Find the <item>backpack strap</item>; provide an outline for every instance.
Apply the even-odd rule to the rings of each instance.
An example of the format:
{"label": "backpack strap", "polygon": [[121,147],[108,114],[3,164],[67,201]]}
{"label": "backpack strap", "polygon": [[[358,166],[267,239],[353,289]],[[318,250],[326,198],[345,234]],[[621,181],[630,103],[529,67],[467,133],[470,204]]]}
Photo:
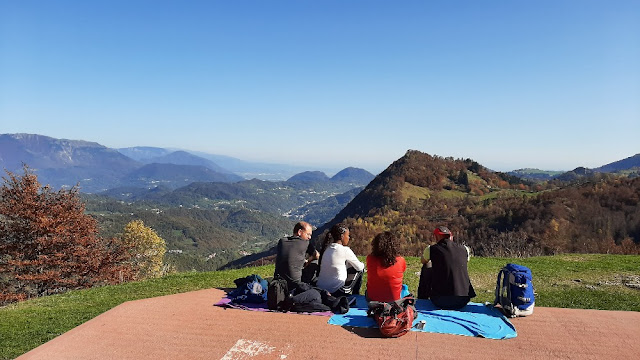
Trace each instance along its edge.
{"label": "backpack strap", "polygon": [[497,277],[497,281],[495,291],[494,306],[500,303],[502,301],[500,300],[502,293],[502,280],[501,282],[505,272],[505,270],[503,267],[499,272]]}

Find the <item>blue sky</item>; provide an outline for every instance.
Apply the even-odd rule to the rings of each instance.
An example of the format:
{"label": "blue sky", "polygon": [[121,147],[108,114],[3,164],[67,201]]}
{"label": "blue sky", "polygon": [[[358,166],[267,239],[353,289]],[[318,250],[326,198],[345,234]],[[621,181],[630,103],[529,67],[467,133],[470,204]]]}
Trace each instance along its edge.
{"label": "blue sky", "polygon": [[60,138],[94,141],[109,147],[150,146],[181,148],[237,157],[244,160],[339,168],[354,165],[377,173],[410,149],[445,156],[471,158],[492,169],[504,171],[527,167],[549,170],[569,170],[578,166],[595,167],[640,153],[640,1],[541,0],[485,1],[312,1],[308,0],[166,1],[0,1],[0,133],[34,133]]}

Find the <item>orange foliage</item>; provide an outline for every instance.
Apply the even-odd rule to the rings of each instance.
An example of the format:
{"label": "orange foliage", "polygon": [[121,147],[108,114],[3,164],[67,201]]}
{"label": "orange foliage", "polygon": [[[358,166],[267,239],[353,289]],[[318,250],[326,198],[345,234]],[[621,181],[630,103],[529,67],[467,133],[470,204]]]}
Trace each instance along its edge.
{"label": "orange foliage", "polygon": [[127,256],[126,249],[115,239],[106,240],[98,237],[96,220],[84,213],[84,204],[80,202],[76,189],[54,191],[48,186],[41,187],[36,176],[25,165],[23,177],[9,172],[7,177],[3,177],[4,183],[0,189],[0,304],[8,302],[61,292],[71,289],[82,288],[104,283],[114,283],[130,277],[130,270],[123,262]]}

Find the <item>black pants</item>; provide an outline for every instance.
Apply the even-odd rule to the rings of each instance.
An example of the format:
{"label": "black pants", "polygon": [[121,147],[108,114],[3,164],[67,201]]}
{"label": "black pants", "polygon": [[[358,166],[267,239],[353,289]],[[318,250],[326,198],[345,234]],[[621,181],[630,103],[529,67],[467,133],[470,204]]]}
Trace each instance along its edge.
{"label": "black pants", "polygon": [[431,300],[434,305],[439,308],[449,310],[455,310],[463,308],[470,301],[470,297],[466,296],[432,296]]}
{"label": "black pants", "polygon": [[417,299],[429,299],[431,294],[431,287],[433,275],[433,271],[432,267],[425,264],[423,264],[421,271],[418,289]]}
{"label": "black pants", "polygon": [[465,306],[470,300],[470,296],[432,296],[431,292],[431,288],[433,276],[433,267],[423,264],[421,272],[418,290],[418,299],[430,299],[435,306],[442,309],[453,310],[459,309]]}
{"label": "black pants", "polygon": [[321,293],[317,290],[312,288],[311,289],[302,291],[300,290],[295,292],[291,299],[295,303],[322,303]]}
{"label": "black pants", "polygon": [[363,271],[358,271],[351,267],[347,268],[347,278],[344,285],[336,291],[331,294],[336,297],[345,296],[356,295],[360,294],[360,290],[362,281],[362,277]]}

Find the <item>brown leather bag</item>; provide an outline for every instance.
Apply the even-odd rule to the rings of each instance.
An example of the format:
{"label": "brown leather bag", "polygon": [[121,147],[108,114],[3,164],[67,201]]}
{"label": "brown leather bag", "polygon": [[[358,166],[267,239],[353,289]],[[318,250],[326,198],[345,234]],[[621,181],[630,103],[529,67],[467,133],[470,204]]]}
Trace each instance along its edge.
{"label": "brown leather bag", "polygon": [[369,315],[373,317],[377,323],[383,337],[399,337],[405,335],[412,327],[416,311],[414,306],[415,300],[413,297],[406,297],[394,302],[379,302],[373,301],[369,302]]}

